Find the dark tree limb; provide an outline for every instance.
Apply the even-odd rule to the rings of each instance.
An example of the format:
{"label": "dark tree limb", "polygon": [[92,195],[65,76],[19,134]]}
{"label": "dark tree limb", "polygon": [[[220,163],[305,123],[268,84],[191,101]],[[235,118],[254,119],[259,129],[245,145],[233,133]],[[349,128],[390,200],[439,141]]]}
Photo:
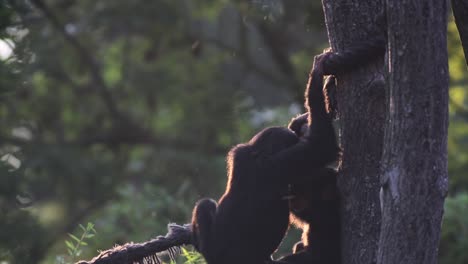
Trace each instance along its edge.
{"label": "dark tree limb", "polygon": [[[128,130],[128,128],[132,128],[132,132],[123,132],[115,137],[119,139],[125,139],[129,138],[134,139],[140,136],[141,137],[148,139],[153,137],[152,132],[139,124],[136,120],[132,119],[129,115],[124,112],[119,110],[116,102],[108,86],[102,76],[100,65],[94,58],[93,54],[75,37],[67,32],[63,24],[58,17],[48,5],[42,0],[32,0],[33,5],[42,12],[44,16],[72,47],[85,65],[89,68],[89,72],[91,76],[91,83],[87,88],[93,89],[98,95],[103,102],[114,121],[114,130],[119,131]],[[70,83],[76,88],[76,84],[74,84],[70,77],[65,74],[61,74],[66,76],[64,80]],[[111,134],[114,135],[118,133],[114,132]],[[54,74],[59,74],[59,72],[55,72]]]}
{"label": "dark tree limb", "polygon": [[162,263],[160,259],[160,253],[167,251],[167,253],[172,259],[180,250],[180,246],[192,244],[191,237],[191,224],[186,224],[182,226],[175,224],[168,224],[168,232],[166,236],[160,236],[155,239],[142,243],[129,243],[103,251],[100,254],[89,261],[79,261],[75,264],[132,264],[136,263],[140,264],[158,264]]}
{"label": "dark tree limb", "polygon": [[451,2],[452,4],[452,8],[455,19],[455,22],[457,26],[462,44],[465,56],[465,61],[468,67],[468,0],[453,0]]}
{"label": "dark tree limb", "polygon": [[279,68],[285,76],[287,80],[289,86],[294,92],[301,91],[299,94],[301,101],[303,98],[303,84],[296,79],[294,66],[289,57],[288,50],[283,46],[285,45],[284,40],[288,39],[285,32],[284,28],[280,27],[276,27],[267,23],[263,20],[258,22],[258,29],[260,34],[263,39],[264,44],[268,47],[272,58],[277,64]]}
{"label": "dark tree limb", "polygon": [[262,68],[246,54],[245,54],[240,50],[236,48],[224,43],[220,40],[216,38],[205,37],[201,37],[202,40],[214,45],[228,52],[236,53],[241,55],[240,60],[244,65],[264,79],[269,80],[274,83],[282,84],[286,85],[289,84],[289,80],[280,76],[274,74]]}
{"label": "dark tree limb", "polygon": [[78,40],[67,32],[57,16],[54,13],[50,7],[45,4],[43,0],[32,0],[31,3],[43,13],[45,17],[49,20],[52,25],[76,51],[82,61],[89,67],[91,76],[96,88],[99,95],[105,104],[112,116],[117,117],[121,119],[122,115],[118,109],[116,104],[110,91],[102,76],[100,67],[88,50]]}

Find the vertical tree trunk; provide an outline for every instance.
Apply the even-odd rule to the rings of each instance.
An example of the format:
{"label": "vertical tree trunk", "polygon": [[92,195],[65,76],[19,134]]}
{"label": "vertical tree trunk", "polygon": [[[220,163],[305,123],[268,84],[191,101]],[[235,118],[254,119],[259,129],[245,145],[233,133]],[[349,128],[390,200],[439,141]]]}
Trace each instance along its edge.
{"label": "vertical tree trunk", "polygon": [[437,252],[444,199],[447,191],[447,137],[448,115],[448,79],[446,22],[447,4],[446,0],[405,0],[395,1],[387,0],[388,38],[388,69],[389,73],[388,80],[389,115],[386,123],[384,145],[382,179],[382,225],[378,258],[378,264],[428,264],[437,263]]}
{"label": "vertical tree trunk", "polygon": [[[360,68],[356,65],[357,70],[347,74],[338,76],[337,97],[340,121],[341,143],[343,150],[342,163],[340,167],[339,186],[343,197],[342,214],[343,220],[342,225],[343,263],[364,264],[375,263],[380,229],[380,208],[379,195],[380,183],[379,178],[386,105],[383,76],[383,60],[375,64]],[[370,35],[377,34],[376,21],[381,20],[384,9],[383,0],[323,0],[324,13],[331,47],[338,52],[345,49],[354,43],[369,39]]]}

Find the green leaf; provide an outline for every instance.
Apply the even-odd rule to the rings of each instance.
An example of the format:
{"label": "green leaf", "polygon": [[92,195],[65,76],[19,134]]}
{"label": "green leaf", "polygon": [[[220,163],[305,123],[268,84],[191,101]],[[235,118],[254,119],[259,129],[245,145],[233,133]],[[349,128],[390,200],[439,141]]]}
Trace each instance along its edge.
{"label": "green leaf", "polygon": [[66,246],[70,249],[74,249],[74,246],[70,241],[66,240],[65,241]]}
{"label": "green leaf", "polygon": [[74,240],[78,242],[82,241],[81,240],[72,234],[69,233],[68,235]]}

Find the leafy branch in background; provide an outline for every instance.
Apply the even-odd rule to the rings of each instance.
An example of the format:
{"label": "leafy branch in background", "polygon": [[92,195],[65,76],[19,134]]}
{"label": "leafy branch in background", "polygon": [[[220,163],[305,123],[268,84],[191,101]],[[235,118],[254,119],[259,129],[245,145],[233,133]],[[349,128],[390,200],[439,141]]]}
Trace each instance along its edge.
{"label": "leafy branch in background", "polygon": [[[77,236],[70,233],[68,234],[71,240],[65,240],[65,244],[67,248],[68,254],[66,258],[62,255],[57,257],[56,264],[65,264],[72,263],[77,260],[77,258],[81,255],[82,251],[82,247],[88,246],[88,243],[85,241],[94,237],[97,233],[94,227],[93,223],[88,222],[86,227],[80,224],[79,227],[82,231],[81,235]],[[66,261],[67,258],[70,261]]]}
{"label": "leafy branch in background", "polygon": [[182,248],[182,256],[187,260],[183,263],[188,264],[204,264],[206,263],[204,259],[201,254],[195,251],[190,251],[184,248]]}

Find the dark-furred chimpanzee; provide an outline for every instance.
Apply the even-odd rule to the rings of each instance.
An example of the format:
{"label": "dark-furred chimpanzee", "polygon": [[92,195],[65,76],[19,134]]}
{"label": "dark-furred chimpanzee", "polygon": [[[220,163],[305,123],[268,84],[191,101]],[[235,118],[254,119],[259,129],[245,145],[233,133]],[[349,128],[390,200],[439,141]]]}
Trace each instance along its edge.
{"label": "dark-furred chimpanzee", "polygon": [[[311,177],[302,177],[299,183],[291,185],[290,209],[294,223],[298,224],[303,230],[302,242],[297,243],[292,254],[280,259],[279,264],[314,264],[318,263],[341,264],[341,229],[340,206],[340,197],[337,185],[337,173],[333,168],[310,168]],[[326,75],[338,74],[350,72],[358,66],[362,66],[382,57],[385,51],[386,38],[381,35],[377,35],[371,40],[357,44],[341,53],[326,52],[322,55],[322,72]],[[292,120],[288,127],[300,137],[307,136],[306,131],[308,114],[306,113]],[[336,89],[336,81],[334,76],[329,76],[326,81],[324,89],[327,93]]]}
{"label": "dark-furred chimpanzee", "polygon": [[282,127],[273,127],[267,128],[258,133],[247,143],[238,145],[231,150],[227,156],[228,170],[228,180],[226,191],[217,204],[211,199],[203,199],[199,201],[194,209],[192,220],[192,231],[195,245],[205,258],[209,264],[250,263],[255,264],[268,262],[284,236],[289,224],[289,216],[288,185],[300,183],[306,177],[314,177],[313,171],[321,169],[337,159],[339,150],[331,120],[325,109],[324,96],[322,91],[323,81],[322,60],[325,56],[316,56],[307,89],[308,126],[304,136],[299,137],[292,130]]}
{"label": "dark-furred chimpanzee", "polygon": [[[282,258],[279,263],[312,264],[324,263],[331,264],[337,264],[341,263],[341,242],[340,199],[339,192],[337,188],[337,174],[335,170],[331,168],[323,167],[325,168],[313,168],[309,170],[310,176],[301,178],[299,183],[292,184],[290,190],[291,197],[290,206],[291,215],[294,224],[303,229],[303,234],[302,241],[296,244],[292,254]],[[307,115],[305,114],[292,120],[289,126],[299,137],[304,136],[304,130],[302,125],[307,123]],[[329,77],[326,82],[324,90],[331,89],[335,82],[334,77]]]}

